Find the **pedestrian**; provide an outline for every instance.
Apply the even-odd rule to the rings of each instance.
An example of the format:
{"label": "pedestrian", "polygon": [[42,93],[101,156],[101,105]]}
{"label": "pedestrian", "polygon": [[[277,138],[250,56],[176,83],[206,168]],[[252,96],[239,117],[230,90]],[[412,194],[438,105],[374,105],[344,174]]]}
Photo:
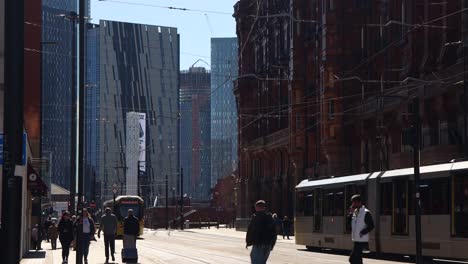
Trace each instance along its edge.
{"label": "pedestrian", "polygon": [[52,220],[50,214],[46,220],[45,219],[44,226],[44,230],[46,237],[46,242],[50,242],[49,237],[48,231],[50,226],[51,226],[52,222]]}
{"label": "pedestrian", "polygon": [[129,209],[128,211],[128,215],[124,220],[124,228],[123,247],[126,248],[136,248],[136,239],[139,234],[139,220],[134,215],[133,209]]}
{"label": "pedestrian", "polygon": [[53,221],[50,226],[47,232],[51,243],[52,249],[55,250],[57,246],[58,230],[57,225],[55,221]]}
{"label": "pedestrian", "polygon": [[[73,235],[73,239],[71,245],[73,247],[73,251],[76,251],[76,245],[77,247],[76,238],[76,230],[74,230]],[[76,215],[72,215],[71,220],[73,224],[74,227],[75,225],[76,219],[77,219]]]}
{"label": "pedestrian", "polygon": [[272,217],[270,213],[266,211],[266,203],[264,200],[260,200],[255,203],[255,211],[248,227],[248,231],[246,237],[246,248],[253,245],[250,256],[252,264],[266,264],[268,258],[276,243],[277,235],[275,228],[275,224]]}
{"label": "pedestrian", "polygon": [[286,236],[288,240],[291,238],[289,238],[291,227],[291,222],[288,217],[289,216],[284,216],[284,218],[282,222],[283,238],[284,240]]}
{"label": "pedestrian", "polygon": [[83,255],[77,258],[83,258],[85,264],[88,264],[88,258],[90,242],[94,237],[95,231],[95,224],[93,220],[87,210],[88,209],[83,209],[82,216],[78,217],[75,223],[76,236],[76,240],[79,241],[78,245],[80,250],[79,252]]}
{"label": "pedestrian", "polygon": [[358,194],[351,197],[352,204],[349,211],[348,219],[351,223],[352,231],[351,235],[354,246],[350,256],[349,261],[352,264],[363,264],[362,254],[364,250],[369,248],[368,244],[369,240],[369,233],[374,229],[374,225],[371,213],[363,204],[362,197]]}
{"label": "pedestrian", "polygon": [[276,229],[277,234],[282,233],[282,222],[280,218],[278,217],[276,213],[275,212],[272,216],[275,226],[275,231]]}
{"label": "pedestrian", "polygon": [[40,224],[35,224],[33,228],[31,233],[32,239],[33,250],[37,250],[36,251],[43,249],[41,247],[42,235],[42,231],[39,225]]}
{"label": "pedestrian", "polygon": [[69,253],[70,249],[70,245],[73,240],[73,223],[71,219],[70,218],[70,213],[67,211],[63,213],[58,225],[59,240],[62,246],[62,259],[63,263],[67,263],[68,261]]}
{"label": "pedestrian", "polygon": [[104,237],[106,263],[108,263],[109,259],[109,247],[111,253],[112,261],[115,261],[115,237],[117,232],[117,228],[118,222],[116,216],[114,215],[109,207],[108,206],[105,210],[105,215],[101,217],[98,233],[98,238],[100,238],[100,233],[103,229]]}

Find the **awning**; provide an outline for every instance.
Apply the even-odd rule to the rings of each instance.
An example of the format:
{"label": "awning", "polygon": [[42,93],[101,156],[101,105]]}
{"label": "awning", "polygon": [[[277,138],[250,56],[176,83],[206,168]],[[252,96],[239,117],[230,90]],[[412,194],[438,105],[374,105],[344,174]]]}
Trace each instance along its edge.
{"label": "awning", "polygon": [[47,194],[47,190],[48,190],[47,186],[42,180],[38,173],[37,173],[29,162],[28,161],[27,170],[27,185],[28,189],[32,194],[34,196],[46,196]]}
{"label": "awning", "polygon": [[302,181],[299,185],[296,186],[296,189],[301,190],[313,189],[313,188],[329,186],[339,184],[344,184],[348,183],[350,184],[355,183],[362,182],[369,178],[371,174],[369,173],[365,173],[367,174],[349,175],[351,176],[336,177],[311,181],[307,180]]}

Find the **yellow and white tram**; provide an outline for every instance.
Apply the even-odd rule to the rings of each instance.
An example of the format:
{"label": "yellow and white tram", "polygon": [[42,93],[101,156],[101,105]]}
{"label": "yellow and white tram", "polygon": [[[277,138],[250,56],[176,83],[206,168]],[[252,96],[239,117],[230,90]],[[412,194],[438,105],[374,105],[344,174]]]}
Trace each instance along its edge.
{"label": "yellow and white tram", "polygon": [[[303,180],[296,188],[295,229],[296,244],[303,245],[308,248],[351,249],[350,227],[346,223],[346,214],[351,203],[349,198],[354,194],[360,193],[366,205],[373,214],[375,229],[371,234],[370,248],[373,252],[394,254],[415,255],[414,200],[414,193],[413,168],[394,170],[316,180]],[[468,260],[468,162],[464,161],[420,167],[421,177],[420,189],[422,212],[422,247],[424,256]]]}

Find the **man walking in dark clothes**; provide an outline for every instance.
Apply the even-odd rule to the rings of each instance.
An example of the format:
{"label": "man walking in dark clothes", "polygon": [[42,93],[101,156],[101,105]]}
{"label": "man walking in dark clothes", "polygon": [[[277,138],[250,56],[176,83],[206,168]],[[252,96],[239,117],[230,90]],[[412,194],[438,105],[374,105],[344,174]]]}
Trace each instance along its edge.
{"label": "man walking in dark clothes", "polygon": [[117,218],[112,212],[110,208],[109,207],[105,209],[105,214],[101,219],[98,232],[98,236],[100,239],[100,234],[103,229],[104,237],[106,263],[108,263],[109,259],[109,248],[111,253],[112,261],[115,261],[115,238],[117,231],[117,227],[118,223]]}
{"label": "man walking in dark clothes", "polygon": [[266,202],[263,200],[258,200],[255,205],[255,212],[252,217],[251,221],[249,225],[247,234],[246,239],[246,247],[253,246],[250,256],[251,256],[251,264],[266,264],[268,258],[276,243],[277,235],[274,221],[271,214],[266,211]]}

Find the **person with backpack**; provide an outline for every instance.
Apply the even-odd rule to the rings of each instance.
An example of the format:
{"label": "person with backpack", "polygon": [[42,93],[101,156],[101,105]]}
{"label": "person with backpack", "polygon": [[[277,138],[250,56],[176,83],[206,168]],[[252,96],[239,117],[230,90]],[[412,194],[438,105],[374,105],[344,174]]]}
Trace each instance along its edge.
{"label": "person with backpack", "polygon": [[252,246],[251,254],[250,255],[252,264],[265,264],[269,257],[270,253],[273,249],[276,243],[277,235],[274,221],[272,216],[266,209],[266,203],[264,200],[260,200],[255,203],[255,212],[252,217],[251,221],[248,227],[248,231],[246,237],[246,248]]}

